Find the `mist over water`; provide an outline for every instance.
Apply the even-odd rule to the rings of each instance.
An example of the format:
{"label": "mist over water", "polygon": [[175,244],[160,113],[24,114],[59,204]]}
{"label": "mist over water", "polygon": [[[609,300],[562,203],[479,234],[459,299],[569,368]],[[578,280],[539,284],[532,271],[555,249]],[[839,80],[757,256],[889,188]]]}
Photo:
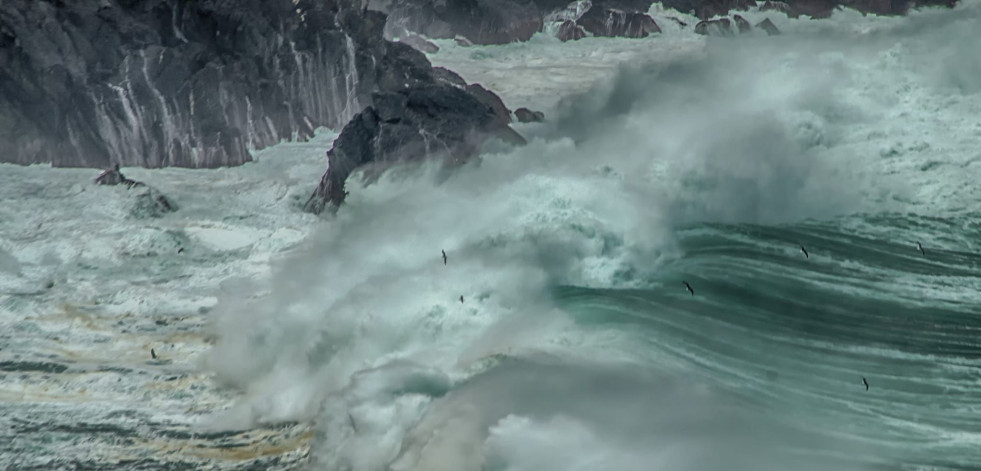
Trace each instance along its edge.
{"label": "mist over water", "polygon": [[[481,158],[448,176],[432,165],[396,169],[369,186],[352,183],[346,204],[302,247],[278,262],[271,279],[228,285],[214,314],[218,342],[203,365],[244,393],[234,407],[217,415],[212,427],[235,428],[294,420],[317,421],[312,469],[403,470],[708,470],[913,469],[917,466],[967,466],[981,461],[976,430],[977,336],[981,260],[970,240],[981,226],[976,181],[981,169],[977,146],[981,86],[974,34],[981,29],[979,9],[974,3],[949,11],[925,11],[904,19],[860,19],[849,13],[823,22],[785,21],[780,38],[707,39],[701,54],[673,62],[626,67],[587,93],[564,100],[545,124],[525,127],[531,143],[517,149],[493,142]],[[603,40],[584,40],[577,47],[605,48]],[[929,247],[929,259],[914,249],[917,239]],[[682,279],[694,285],[694,297],[683,290]],[[507,56],[507,46],[485,52]]]}

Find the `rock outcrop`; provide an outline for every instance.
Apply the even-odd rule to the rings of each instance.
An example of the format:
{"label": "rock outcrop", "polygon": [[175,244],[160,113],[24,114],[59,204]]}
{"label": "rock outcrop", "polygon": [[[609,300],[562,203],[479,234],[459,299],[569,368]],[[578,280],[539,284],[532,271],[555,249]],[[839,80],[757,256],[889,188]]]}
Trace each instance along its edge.
{"label": "rock outcrop", "polygon": [[128,179],[120,172],[119,165],[115,165],[106,170],[93,181],[97,184],[110,186],[125,185],[128,190],[136,190],[130,212],[130,216],[137,219],[156,218],[161,217],[167,213],[177,211],[177,206],[169,199],[157,190],[141,182]]}
{"label": "rock outcrop", "polygon": [[574,21],[572,20],[565,20],[560,25],[556,34],[557,38],[564,42],[572,40],[578,40],[586,37],[585,30]]}
{"label": "rock outcrop", "polygon": [[250,159],[248,149],[265,147],[284,139],[309,137],[316,126],[340,127],[370,102],[374,91],[399,89],[428,73],[428,62],[405,45],[383,41],[380,33],[386,17],[372,12],[364,12],[347,0],[205,0],[193,2],[173,0],[65,2],[58,0],[8,0],[0,4],[0,144],[4,149],[0,161],[26,164],[48,162],[56,166],[107,167],[114,163],[148,167],[176,166],[211,167],[240,164]]}
{"label": "rock outcrop", "polygon": [[497,135],[507,138],[514,133],[500,119],[491,107],[483,103],[465,90],[451,84],[436,82],[399,91],[375,94],[373,104],[360,113],[346,125],[328,153],[329,165],[317,189],[306,203],[305,210],[315,213],[340,205],[346,197],[345,181],[355,170],[362,169],[366,178],[373,179],[392,164],[420,160],[425,157],[443,159],[451,166],[460,165],[476,154],[480,145],[488,136]]}
{"label": "rock outcrop", "polygon": [[530,109],[522,107],[515,110],[514,114],[518,121],[522,123],[535,122],[543,122],[545,118],[544,112],[530,110]]}
{"label": "rock outcrop", "polygon": [[585,30],[595,36],[641,38],[647,37],[652,33],[661,33],[660,29],[651,17],[644,12],[631,11],[600,5],[592,5],[577,21]]}

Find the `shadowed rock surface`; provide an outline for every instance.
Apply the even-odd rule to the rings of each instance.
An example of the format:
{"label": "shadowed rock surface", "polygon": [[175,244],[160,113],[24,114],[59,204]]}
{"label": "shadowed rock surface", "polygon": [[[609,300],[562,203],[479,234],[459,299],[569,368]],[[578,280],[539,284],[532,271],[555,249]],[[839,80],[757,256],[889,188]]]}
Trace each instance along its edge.
{"label": "shadowed rock surface", "polygon": [[317,189],[306,203],[305,210],[318,214],[328,205],[335,207],[343,202],[346,196],[344,188],[345,181],[355,170],[364,167],[366,178],[373,179],[392,164],[419,160],[427,157],[444,158],[450,166],[460,165],[475,154],[481,143],[490,135],[508,136],[512,132],[491,107],[485,104],[463,89],[447,83],[433,83],[395,92],[375,94],[374,105],[367,108],[348,123],[328,153],[329,166]]}
{"label": "shadowed rock surface", "polygon": [[50,162],[56,166],[107,167],[111,165],[207,167],[234,165],[250,160],[248,148],[261,148],[289,138],[306,138],[318,126],[340,127],[369,103],[373,91],[398,89],[428,74],[429,62],[407,46],[382,40],[384,15],[365,13],[342,0],[205,0],[194,2],[175,0],[68,2],[44,0],[7,0],[0,4],[0,143],[5,149],[0,161],[24,164]]}
{"label": "shadowed rock surface", "polygon": [[560,26],[555,36],[562,41],[577,40],[584,38],[586,34],[584,30],[581,26],[577,25],[575,21],[571,20],[565,20]]}
{"label": "shadowed rock surface", "polygon": [[586,30],[595,36],[616,37],[644,38],[653,33],[661,33],[660,29],[651,17],[644,13],[626,10],[599,5],[594,5],[576,21]]}
{"label": "shadowed rock surface", "polygon": [[519,122],[525,123],[530,122],[543,122],[545,118],[544,112],[530,110],[530,109],[521,107],[515,110],[515,115]]}
{"label": "shadowed rock surface", "polygon": [[168,198],[157,190],[141,182],[127,178],[120,172],[119,165],[115,165],[111,168],[106,170],[94,180],[95,184],[109,186],[125,185],[127,189],[136,191],[133,205],[130,211],[130,216],[139,219],[162,217],[166,213],[177,211],[177,206]]}

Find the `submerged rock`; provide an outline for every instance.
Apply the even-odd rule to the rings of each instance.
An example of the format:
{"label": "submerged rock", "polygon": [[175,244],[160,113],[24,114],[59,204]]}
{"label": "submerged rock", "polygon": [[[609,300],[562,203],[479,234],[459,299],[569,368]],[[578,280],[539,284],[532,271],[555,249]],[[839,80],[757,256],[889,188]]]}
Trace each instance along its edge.
{"label": "submerged rock", "polygon": [[121,173],[118,163],[111,168],[106,170],[93,181],[97,184],[110,186],[125,185],[128,189],[136,192],[133,206],[130,211],[130,216],[139,219],[160,217],[166,213],[177,211],[177,206],[169,199],[159,191],[141,182],[127,178]]}
{"label": "submerged rock", "polygon": [[305,210],[319,214],[327,205],[336,206],[342,203],[346,196],[344,185],[349,175],[359,168],[364,168],[366,178],[373,179],[392,164],[420,160],[428,157],[444,159],[450,166],[460,165],[475,155],[482,142],[490,136],[513,137],[513,130],[501,122],[493,109],[463,89],[444,83],[432,83],[394,92],[375,94],[374,105],[365,109],[347,124],[328,153],[329,165],[317,189],[306,203]]}

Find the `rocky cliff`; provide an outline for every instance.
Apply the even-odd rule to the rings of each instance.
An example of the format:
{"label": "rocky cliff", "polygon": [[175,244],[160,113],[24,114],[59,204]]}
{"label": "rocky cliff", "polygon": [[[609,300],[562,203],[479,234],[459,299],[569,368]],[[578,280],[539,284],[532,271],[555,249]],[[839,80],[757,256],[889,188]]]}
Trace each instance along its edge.
{"label": "rocky cliff", "polygon": [[[435,38],[463,37],[475,44],[497,44],[528,40],[534,33],[543,30],[554,30],[561,40],[581,39],[587,33],[597,36],[645,37],[661,31],[652,18],[646,14],[655,0],[368,0],[369,8],[390,14],[385,34],[390,37],[412,32]],[[911,8],[925,6],[953,6],[957,0],[785,0],[787,2],[746,0],[660,0],[663,7],[695,15],[704,20],[734,11],[757,7],[779,11],[793,17],[804,15],[819,18],[829,17],[836,8],[851,8],[866,13],[885,15],[904,15]],[[554,28],[547,27],[548,23],[556,23]]]}
{"label": "rocky cliff", "polygon": [[373,92],[397,90],[432,77],[426,57],[405,45],[382,40],[383,15],[365,13],[356,2],[341,0],[98,0],[74,3],[61,0],[6,0],[0,4],[0,131],[1,161],[26,164],[49,162],[57,166],[107,167],[113,164],[150,167],[174,166],[209,167],[240,164],[250,159],[248,149],[267,146],[289,138],[305,138],[318,126],[341,127],[371,101]]}

